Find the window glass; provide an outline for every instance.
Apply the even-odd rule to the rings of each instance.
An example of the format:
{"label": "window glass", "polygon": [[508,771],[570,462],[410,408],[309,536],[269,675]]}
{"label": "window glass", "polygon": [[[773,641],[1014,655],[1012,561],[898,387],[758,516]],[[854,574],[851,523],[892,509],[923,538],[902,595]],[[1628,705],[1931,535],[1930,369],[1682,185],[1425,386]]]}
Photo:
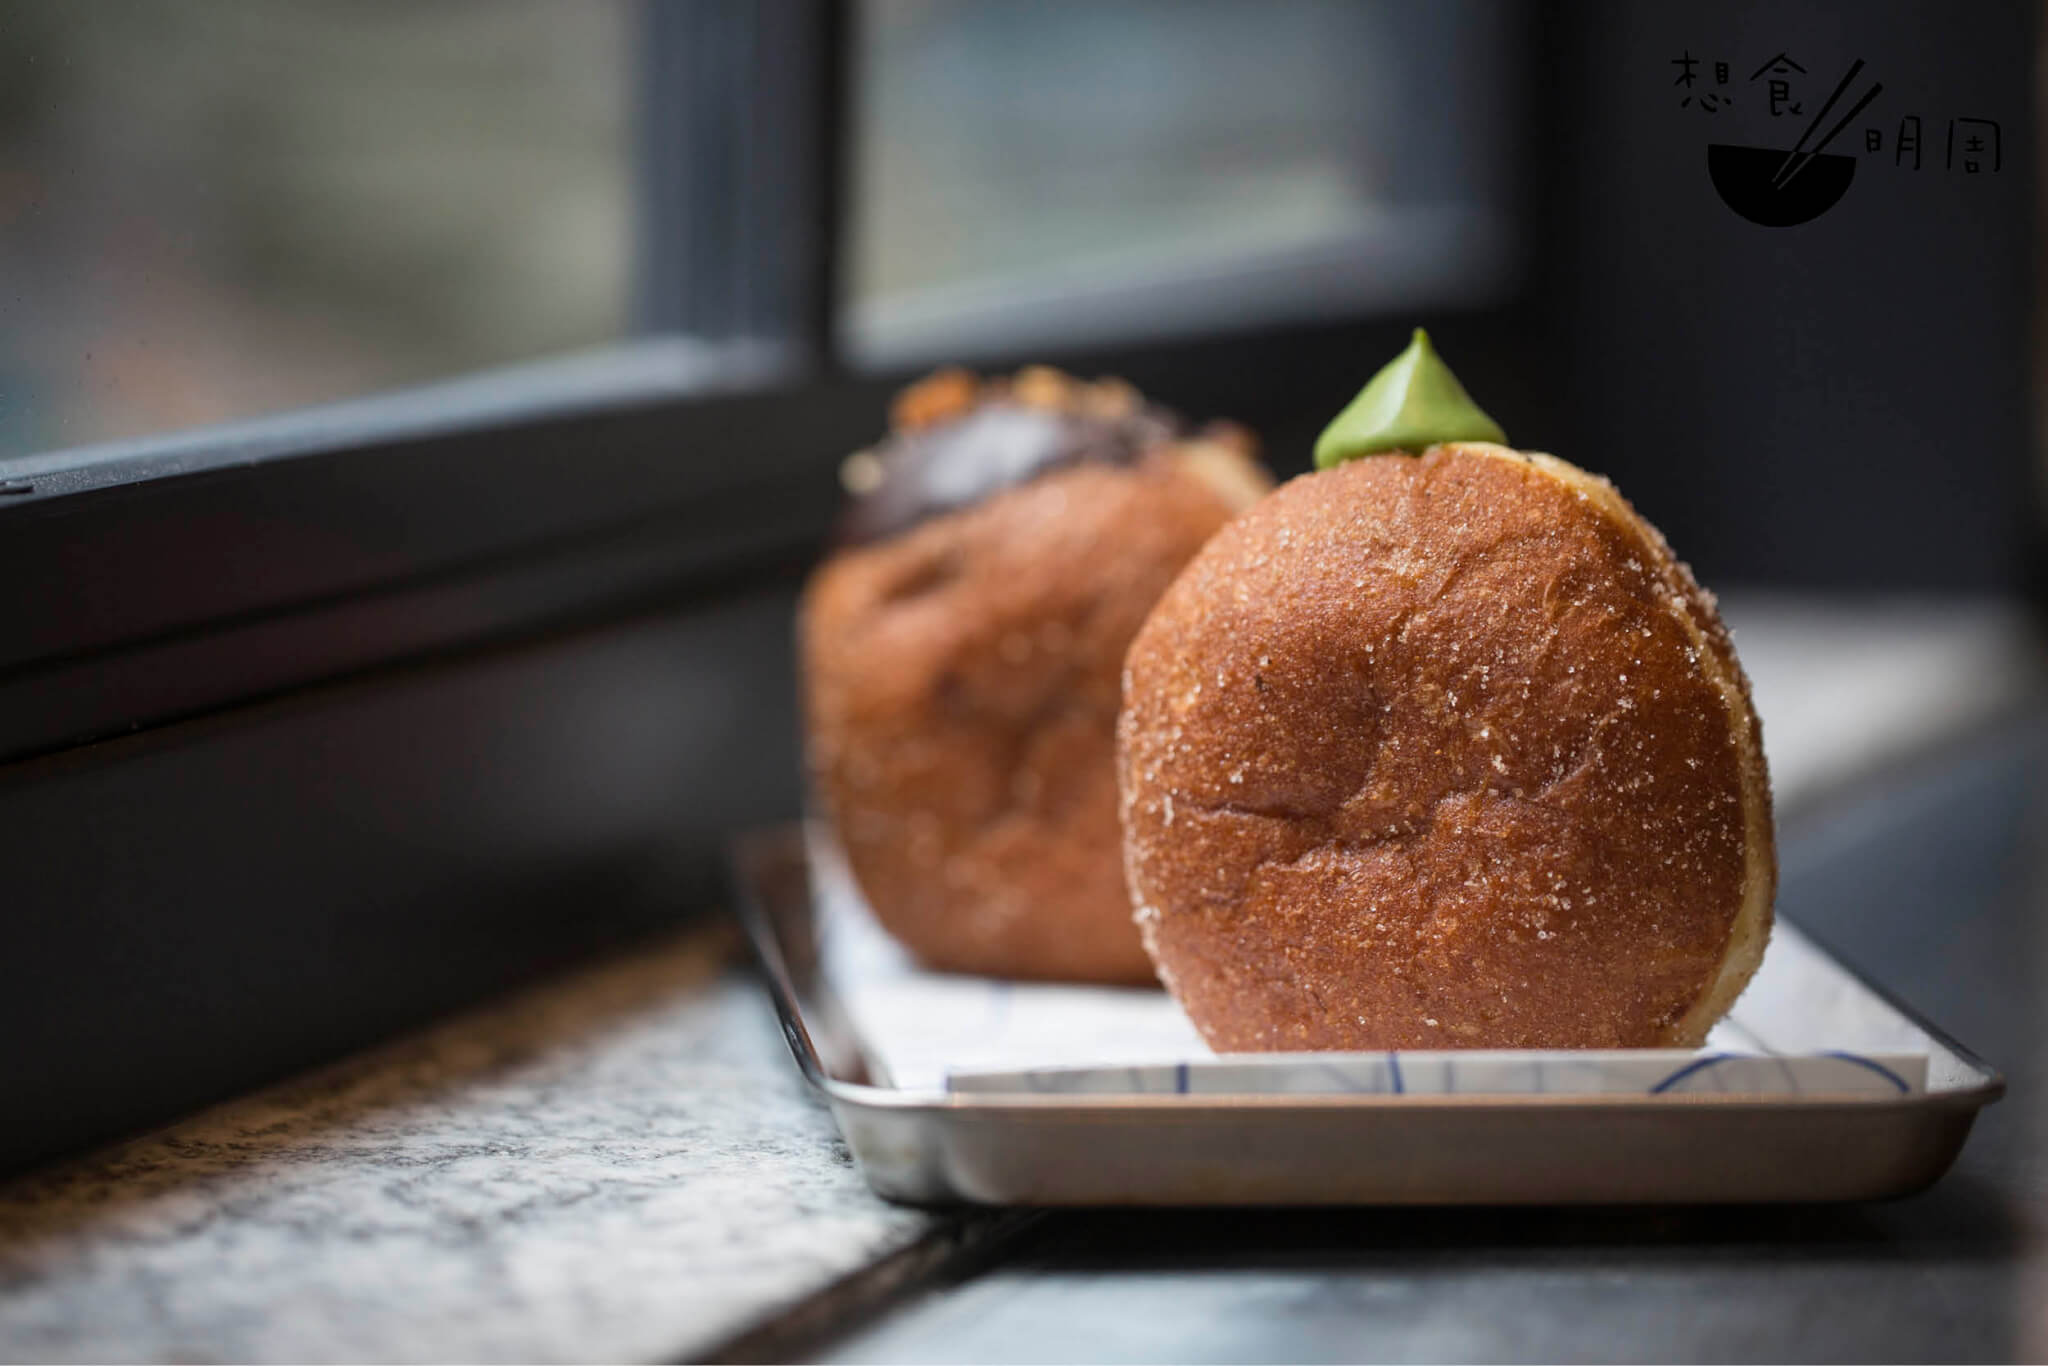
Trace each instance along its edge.
{"label": "window glass", "polygon": [[147,433],[334,399],[612,339],[626,329],[631,265],[629,0],[139,0],[122,4],[3,0],[0,28],[0,455]]}
{"label": "window glass", "polygon": [[1354,0],[963,1],[869,0],[857,12],[847,340],[856,354],[915,350],[918,339],[963,341],[955,321],[975,313],[1013,335],[1037,332],[1036,306],[1053,297],[1060,326],[1113,333],[1172,330],[1200,321],[1205,290],[1210,322],[1434,300],[1445,290],[1491,287],[1504,260],[1506,57],[1517,8],[1484,0],[1407,4]]}

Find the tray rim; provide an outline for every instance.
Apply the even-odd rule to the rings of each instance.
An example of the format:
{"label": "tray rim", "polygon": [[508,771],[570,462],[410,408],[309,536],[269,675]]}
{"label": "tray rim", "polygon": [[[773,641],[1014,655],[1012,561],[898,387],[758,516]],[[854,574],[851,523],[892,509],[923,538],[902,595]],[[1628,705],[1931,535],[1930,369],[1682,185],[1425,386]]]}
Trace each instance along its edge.
{"label": "tray rim", "polygon": [[1665,1113],[1689,1109],[1794,1110],[1805,1115],[1839,1110],[1866,1113],[1946,1111],[1975,1111],[2004,1098],[2008,1083],[1998,1070],[1843,959],[1827,941],[1798,929],[1843,971],[1965,1063],[1980,1079],[1973,1085],[1909,1095],[1783,1095],[1704,1093],[1473,1094],[1295,1093],[1000,1093],[886,1086],[835,1077],[827,1070],[804,1017],[804,999],[790,973],[781,938],[763,901],[756,869],[762,860],[794,851],[808,878],[810,862],[799,821],[742,831],[726,842],[730,902],[766,981],[786,1043],[807,1082],[834,1102],[894,1112],[933,1110],[959,1115],[1068,1112],[1105,1117],[1127,1112],[1155,1112],[1192,1118],[1253,1111],[1441,1109],[1467,1111],[1554,1109]]}

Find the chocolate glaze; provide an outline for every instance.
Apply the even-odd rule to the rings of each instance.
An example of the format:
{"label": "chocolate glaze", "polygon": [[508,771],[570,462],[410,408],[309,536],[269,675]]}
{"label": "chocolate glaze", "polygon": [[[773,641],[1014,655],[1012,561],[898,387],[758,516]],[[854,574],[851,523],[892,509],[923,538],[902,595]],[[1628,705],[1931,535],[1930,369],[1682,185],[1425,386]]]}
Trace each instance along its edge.
{"label": "chocolate glaze", "polygon": [[1008,395],[987,397],[959,416],[922,426],[898,429],[869,452],[880,462],[880,481],[872,490],[849,499],[834,535],[838,546],[855,546],[896,536],[933,516],[961,508],[1055,469],[1089,461],[1131,466],[1150,449],[1184,435],[1188,425],[1177,415],[1153,405],[1138,405],[1120,415],[1028,404]]}

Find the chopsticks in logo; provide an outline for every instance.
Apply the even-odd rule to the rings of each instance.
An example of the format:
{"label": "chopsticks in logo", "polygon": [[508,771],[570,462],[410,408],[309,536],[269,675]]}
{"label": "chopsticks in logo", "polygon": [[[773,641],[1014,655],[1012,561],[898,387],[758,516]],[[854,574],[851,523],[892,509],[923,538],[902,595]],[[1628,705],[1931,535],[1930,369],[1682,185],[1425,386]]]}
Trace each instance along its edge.
{"label": "chopsticks in logo", "polygon": [[1834,140],[1853,119],[1884,89],[1878,82],[1828,130],[1809,151],[1805,145],[1816,129],[1862,70],[1864,62],[1857,58],[1772,176],[1772,187],[1782,189]]}

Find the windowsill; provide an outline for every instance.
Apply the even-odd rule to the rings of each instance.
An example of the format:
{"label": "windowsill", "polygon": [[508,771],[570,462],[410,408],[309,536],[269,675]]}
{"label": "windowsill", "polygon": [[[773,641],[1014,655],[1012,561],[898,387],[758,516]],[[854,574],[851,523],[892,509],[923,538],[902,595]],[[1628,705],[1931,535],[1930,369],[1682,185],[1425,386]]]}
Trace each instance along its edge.
{"label": "windowsill", "polygon": [[1723,596],[1722,607],[1763,723],[1765,749],[1780,820],[1868,774],[1994,719],[2038,692],[2048,679],[2048,656],[2028,610],[2017,602],[1992,599],[1909,598],[1844,601],[1819,596],[1734,590]]}
{"label": "windowsill", "polygon": [[[866,1190],[824,1112],[805,1094],[752,980],[729,969],[730,939],[716,932],[649,948],[130,1142],[0,1186],[0,1338],[21,1354],[54,1358],[424,1358],[625,1359],[705,1355],[831,1290],[836,1315],[938,1262],[960,1221],[883,1204]],[[1996,602],[1840,604],[1814,598],[1733,593],[1726,610],[1760,704],[1781,813],[1796,813],[1887,763],[1980,725],[2042,689],[2040,641],[2020,607]]]}

